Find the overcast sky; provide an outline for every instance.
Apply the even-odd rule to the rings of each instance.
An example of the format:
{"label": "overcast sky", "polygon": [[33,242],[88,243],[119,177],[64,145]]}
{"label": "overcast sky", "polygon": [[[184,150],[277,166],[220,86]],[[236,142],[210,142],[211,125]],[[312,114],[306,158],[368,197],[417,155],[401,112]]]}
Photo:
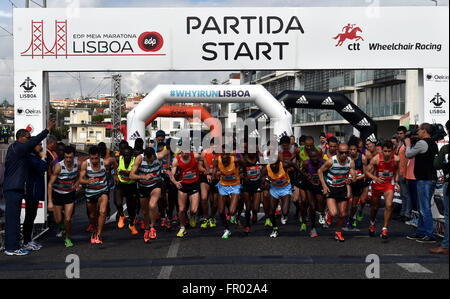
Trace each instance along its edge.
{"label": "overcast sky", "polygon": [[[436,4],[431,0],[244,0],[110,0],[47,0],[48,7],[58,7],[62,8],[72,5],[83,7],[178,7],[225,6],[229,7],[244,6],[310,6],[368,6],[372,5],[391,6],[432,6]],[[216,78],[223,82],[228,76],[229,72],[154,72],[148,73],[133,72],[129,73],[122,73],[122,93],[137,92],[149,92],[156,84],[209,84],[212,78]],[[0,0],[0,27],[0,53],[0,104],[5,99],[13,103],[13,38],[7,31],[12,32],[12,6],[24,7],[24,0]],[[79,97],[81,92],[77,79],[78,73],[50,73],[50,98]],[[110,93],[111,89],[110,81],[102,79],[107,73],[81,73],[81,78],[83,94],[95,96],[99,93]],[[438,0],[439,6],[449,6],[449,0]],[[34,0],[38,3],[42,3],[42,0]],[[38,7],[31,3],[30,7]]]}

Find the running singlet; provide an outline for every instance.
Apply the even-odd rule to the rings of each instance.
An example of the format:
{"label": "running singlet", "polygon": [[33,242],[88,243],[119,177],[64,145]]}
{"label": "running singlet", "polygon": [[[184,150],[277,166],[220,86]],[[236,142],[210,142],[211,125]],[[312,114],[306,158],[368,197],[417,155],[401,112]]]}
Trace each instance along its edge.
{"label": "running singlet", "polygon": [[138,169],[138,175],[142,175],[151,174],[154,176],[147,180],[140,179],[142,180],[138,180],[138,186],[144,188],[149,188],[154,186],[162,181],[161,173],[162,169],[162,165],[158,159],[156,159],[151,163],[147,162],[145,159],[143,154],[142,155],[141,154],[142,160],[141,164]]}
{"label": "running singlet", "polygon": [[86,175],[90,180],[90,178],[94,178],[96,180],[92,183],[87,185],[85,190],[86,196],[87,197],[92,197],[100,194],[105,193],[108,191],[108,184],[106,176],[107,172],[104,164],[104,160],[100,158],[100,169],[97,171],[93,170],[90,159],[88,159],[87,162],[87,170]]}
{"label": "running singlet", "polygon": [[323,161],[319,161],[319,164],[317,170],[314,166],[311,160],[308,160],[305,167],[307,174],[309,182],[314,185],[316,186],[320,186],[320,181],[318,173],[318,169],[323,165]]}
{"label": "running singlet", "polygon": [[335,188],[341,188],[345,186],[346,184],[345,180],[347,179],[349,174],[351,162],[351,158],[347,157],[346,163],[343,165],[340,164],[337,158],[337,156],[333,156],[332,159],[333,163],[329,170],[328,171],[326,177],[326,182],[328,186]]}
{"label": "running singlet", "polygon": [[78,159],[74,157],[74,162],[73,167],[71,171],[68,170],[64,163],[64,160],[59,162],[61,169],[60,173],[57,178],[54,184],[53,185],[53,189],[56,193],[61,194],[68,194],[75,191],[76,187],[74,185],[77,179],[79,174],[78,169]]}
{"label": "running singlet", "polygon": [[210,149],[206,149],[208,150],[205,150],[204,158],[205,158],[207,168],[210,169],[214,168],[213,167],[213,161],[218,155],[219,154],[214,154]]}
{"label": "running singlet", "polygon": [[381,153],[379,153],[379,162],[377,166],[376,167],[376,175],[384,179],[384,183],[383,184],[379,184],[374,182],[372,184],[373,188],[380,189],[385,189],[385,187],[390,185],[392,186],[394,182],[393,181],[395,170],[396,164],[394,155],[391,156],[390,161],[386,162],[385,162]]}
{"label": "running singlet", "polygon": [[279,150],[277,150],[281,153],[282,157],[282,160],[285,161],[289,160],[290,161],[295,152],[295,146],[293,145],[291,145],[289,149],[290,150],[284,150],[283,151],[282,146],[279,146]]}
{"label": "running singlet", "polygon": [[[300,149],[298,156],[298,160],[300,161],[300,167],[302,167],[304,162],[305,163],[310,159],[308,154],[304,146],[301,146]],[[316,146],[315,147],[319,152],[320,154],[320,147]]]}
{"label": "running singlet", "polygon": [[198,163],[194,156],[194,152],[191,152],[189,162],[184,162],[180,154],[177,155],[178,167],[180,170],[181,183],[187,184],[196,183],[199,179],[199,174]]}
{"label": "running singlet", "polygon": [[261,173],[262,167],[257,161],[257,164],[247,164],[245,169],[246,171],[246,175],[247,179],[251,182],[257,182],[261,180]]}
{"label": "running singlet", "polygon": [[363,173],[364,169],[363,170],[362,154],[360,153],[358,153],[358,157],[355,161],[354,159],[355,165],[356,177],[359,177],[364,174]]}
{"label": "running singlet", "polygon": [[270,166],[270,164],[266,166],[269,178],[271,182],[272,187],[282,188],[290,184],[290,179],[283,167],[283,163],[280,161],[279,171],[275,174],[272,170]]}
{"label": "running singlet", "polygon": [[118,177],[120,182],[126,184],[130,184],[135,183],[135,181],[130,179],[130,173],[135,161],[135,157],[132,157],[128,167],[125,167],[125,163],[124,158],[125,157],[121,156],[119,158],[119,166],[117,170],[118,172]]}
{"label": "running singlet", "polygon": [[230,163],[226,168],[223,164],[221,155],[218,158],[218,167],[220,171],[220,184],[224,186],[231,186],[240,185],[240,179],[239,170],[236,166],[235,163],[235,159],[232,155],[230,158]]}

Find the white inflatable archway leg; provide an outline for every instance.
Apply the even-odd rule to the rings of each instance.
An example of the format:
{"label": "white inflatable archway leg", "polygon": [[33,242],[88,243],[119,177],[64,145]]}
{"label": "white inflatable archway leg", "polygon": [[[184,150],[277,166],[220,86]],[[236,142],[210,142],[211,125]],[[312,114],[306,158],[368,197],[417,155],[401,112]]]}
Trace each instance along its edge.
{"label": "white inflatable archway leg", "polygon": [[292,116],[262,85],[242,85],[238,86],[234,85],[157,85],[127,116],[128,141],[130,146],[134,146],[134,142],[137,138],[141,138],[145,140],[145,121],[152,115],[164,104],[169,103],[243,103],[254,102],[271,119],[273,127],[274,133],[279,138],[284,135],[288,136],[292,135]]}

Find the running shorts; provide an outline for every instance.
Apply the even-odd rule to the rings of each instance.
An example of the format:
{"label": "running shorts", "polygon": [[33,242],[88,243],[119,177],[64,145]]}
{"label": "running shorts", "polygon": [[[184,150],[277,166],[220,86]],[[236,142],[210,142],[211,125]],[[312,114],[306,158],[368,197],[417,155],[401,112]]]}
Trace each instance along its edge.
{"label": "running shorts", "polygon": [[269,190],[271,196],[276,199],[279,200],[283,197],[288,195],[292,195],[292,186],[289,184],[283,187],[277,187],[271,186]]}
{"label": "running shorts", "polygon": [[141,199],[142,198],[149,198],[153,190],[158,188],[161,189],[162,189],[162,182],[160,182],[150,187],[139,187],[138,189],[138,193]]}
{"label": "running shorts", "polygon": [[328,186],[329,190],[330,188],[330,193],[324,196],[327,198],[332,198],[339,202],[340,201],[348,201],[349,199],[347,196],[347,188],[346,186],[338,188],[335,188]]}
{"label": "running shorts", "polygon": [[227,186],[222,185],[219,183],[216,185],[218,189],[218,193],[222,196],[229,196],[233,194],[240,194],[241,192],[241,185]]}
{"label": "running shorts", "polygon": [[52,200],[54,205],[59,206],[63,206],[67,204],[71,204],[75,202],[75,191],[71,192],[67,194],[60,194],[54,191],[52,193]]}
{"label": "running shorts", "polygon": [[196,183],[184,184],[186,183],[181,183],[182,187],[179,191],[185,193],[187,193],[188,196],[190,196],[200,192],[200,186],[199,182],[194,182]]}

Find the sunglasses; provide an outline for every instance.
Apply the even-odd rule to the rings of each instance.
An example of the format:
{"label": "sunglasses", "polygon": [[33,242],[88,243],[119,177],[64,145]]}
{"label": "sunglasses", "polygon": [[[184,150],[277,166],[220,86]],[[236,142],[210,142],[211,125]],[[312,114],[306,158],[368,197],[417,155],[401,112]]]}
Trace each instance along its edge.
{"label": "sunglasses", "polygon": [[342,152],[344,151],[339,151],[339,154],[343,155],[347,155],[350,153],[348,151]]}

